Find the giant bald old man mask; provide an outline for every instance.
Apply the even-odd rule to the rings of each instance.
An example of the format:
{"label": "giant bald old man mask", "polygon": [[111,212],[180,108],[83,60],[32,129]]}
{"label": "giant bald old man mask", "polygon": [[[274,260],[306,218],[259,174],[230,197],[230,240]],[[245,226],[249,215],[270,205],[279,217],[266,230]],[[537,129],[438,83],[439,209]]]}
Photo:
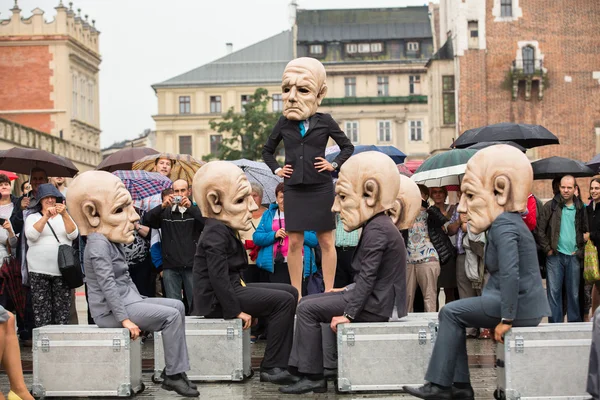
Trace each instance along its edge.
{"label": "giant bald old man mask", "polygon": [[306,57],[302,57],[293,60],[288,63],[283,73],[282,82],[283,115],[289,120],[294,120],[299,121],[306,120],[311,116],[315,114],[319,105],[327,92],[326,77],[325,69],[322,63],[313,58]]}
{"label": "giant bald old man mask", "polygon": [[389,211],[390,217],[399,230],[405,230],[412,227],[421,209],[422,200],[420,191],[418,185],[411,179],[403,175],[400,175],[400,186],[397,198],[394,203],[394,207]]}
{"label": "giant bald old man mask", "polygon": [[67,206],[71,215],[77,225],[81,235],[88,235],[93,232],[103,234],[110,242],[127,244],[134,241],[134,223],[140,219],[134,208],[131,196],[120,179],[113,174],[103,171],[88,171],[79,175],[74,179],[69,187],[69,195],[67,199]]}
{"label": "giant bald old man mask", "polygon": [[246,231],[251,228],[252,212],[259,209],[251,195],[252,190],[250,183],[242,170],[234,164],[226,161],[213,161],[206,164],[196,172],[193,182],[194,199],[197,201],[203,216],[219,220],[233,229],[240,231]]}
{"label": "giant bald old man mask", "polygon": [[461,187],[462,194],[458,210],[462,213],[467,213],[470,231],[476,235],[487,230],[498,216],[504,212],[524,212],[527,207],[527,200],[533,184],[533,173],[531,165],[527,157],[520,150],[508,145],[494,145],[479,151],[469,160]]}
{"label": "giant bald old man mask", "polygon": [[389,156],[379,152],[364,152],[352,156],[341,168],[335,190],[336,196],[332,211],[340,213],[340,219],[346,231],[350,232],[360,227],[376,214],[392,209],[399,192],[400,184],[399,173],[395,164]]}

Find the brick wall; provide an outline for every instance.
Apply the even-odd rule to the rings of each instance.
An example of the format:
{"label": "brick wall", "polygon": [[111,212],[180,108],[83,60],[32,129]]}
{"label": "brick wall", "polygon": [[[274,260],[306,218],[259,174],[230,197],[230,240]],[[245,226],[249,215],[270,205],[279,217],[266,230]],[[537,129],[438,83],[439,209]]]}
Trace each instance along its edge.
{"label": "brick wall", "polygon": [[[592,72],[600,70],[600,0],[551,0],[530,0],[518,2],[523,11],[523,17],[513,22],[495,22],[492,13],[493,0],[486,0],[486,21],[487,51],[468,50],[460,59],[459,125],[460,131],[488,124],[508,121],[543,125],[559,137],[561,144],[557,146],[547,146],[538,149],[538,156],[542,158],[556,155],[588,161],[596,154],[595,126],[600,126],[600,84],[592,78]],[[548,87],[544,91],[544,100],[538,100],[536,91],[532,91],[531,101],[525,101],[522,93],[516,101],[512,101],[512,91],[503,85],[518,49],[518,41],[539,41],[539,50],[544,56],[543,65],[548,71]],[[550,196],[549,181],[536,184],[535,190],[543,197]],[[581,181],[583,196],[587,198],[587,181]],[[571,77],[571,82],[565,82],[565,76]]]}
{"label": "brick wall", "polygon": [[50,134],[52,127],[50,113],[16,114],[2,114],[1,110],[48,110],[54,108],[54,103],[50,97],[53,90],[50,80],[53,73],[50,67],[52,56],[47,46],[0,46],[0,96],[0,117],[10,120]]}

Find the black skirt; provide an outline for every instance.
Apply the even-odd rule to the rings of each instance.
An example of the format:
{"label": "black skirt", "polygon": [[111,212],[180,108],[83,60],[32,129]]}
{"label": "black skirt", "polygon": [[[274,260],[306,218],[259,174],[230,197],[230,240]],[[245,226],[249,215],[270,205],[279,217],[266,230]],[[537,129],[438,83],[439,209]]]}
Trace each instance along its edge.
{"label": "black skirt", "polygon": [[330,231],[335,229],[335,217],[331,210],[335,197],[333,182],[308,185],[285,185],[284,190],[285,222],[287,231],[291,232],[312,231]]}

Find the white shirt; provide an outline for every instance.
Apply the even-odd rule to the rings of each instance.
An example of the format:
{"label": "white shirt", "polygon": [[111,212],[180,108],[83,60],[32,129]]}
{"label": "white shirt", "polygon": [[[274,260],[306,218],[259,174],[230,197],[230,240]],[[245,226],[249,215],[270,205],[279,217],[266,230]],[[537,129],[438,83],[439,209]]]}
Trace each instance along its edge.
{"label": "white shirt", "polygon": [[[43,216],[39,213],[35,213],[28,216],[25,221],[25,232],[27,239],[28,248],[26,256],[29,272],[44,274],[54,276],[60,276],[61,274],[58,268],[58,250],[59,244],[53,234],[47,223],[44,227],[42,232],[37,231],[34,226]],[[61,243],[71,245],[73,240],[77,238],[78,232],[77,228],[69,234],[67,234],[62,216],[58,215],[48,220]]]}

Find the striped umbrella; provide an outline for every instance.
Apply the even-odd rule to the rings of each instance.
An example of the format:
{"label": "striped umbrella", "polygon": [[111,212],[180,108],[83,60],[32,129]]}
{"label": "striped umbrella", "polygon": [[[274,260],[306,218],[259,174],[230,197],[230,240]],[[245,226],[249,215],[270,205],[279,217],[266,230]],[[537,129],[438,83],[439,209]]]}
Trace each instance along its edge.
{"label": "striped umbrella", "polygon": [[187,180],[188,184],[192,186],[193,179],[195,174],[206,162],[198,160],[189,155],[185,154],[159,153],[160,154],[149,155],[138,160],[134,163],[132,169],[135,170],[142,170],[151,172],[154,171],[155,163],[157,159],[165,158],[175,161],[169,177],[173,181],[180,179]]}
{"label": "striped umbrella", "polygon": [[415,172],[412,178],[415,182],[431,187],[439,187],[451,185],[460,185],[460,177],[465,173],[467,161],[478,151],[470,149],[455,149],[449,151],[437,154],[426,160]]}

